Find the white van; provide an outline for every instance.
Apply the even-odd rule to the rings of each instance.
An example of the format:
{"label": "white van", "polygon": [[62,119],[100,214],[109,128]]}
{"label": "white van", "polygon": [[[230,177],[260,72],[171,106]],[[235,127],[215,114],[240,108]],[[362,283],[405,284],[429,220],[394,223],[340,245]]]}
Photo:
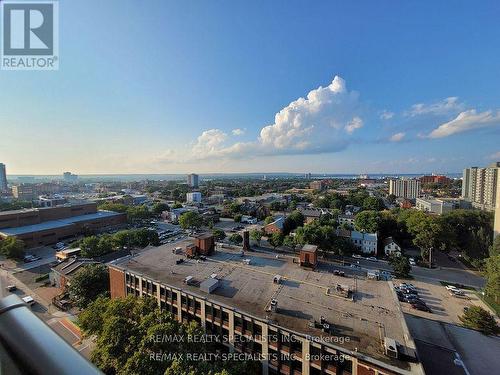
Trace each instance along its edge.
{"label": "white van", "polygon": [[36,301],[30,296],[27,296],[22,298],[23,301],[30,306],[33,306],[34,305]]}

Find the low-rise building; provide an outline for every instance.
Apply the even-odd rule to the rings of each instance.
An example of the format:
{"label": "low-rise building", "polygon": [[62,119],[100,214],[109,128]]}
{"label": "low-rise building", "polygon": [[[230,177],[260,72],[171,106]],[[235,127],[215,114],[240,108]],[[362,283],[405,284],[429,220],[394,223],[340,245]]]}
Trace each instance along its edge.
{"label": "low-rise building", "polygon": [[338,220],[339,226],[346,227],[351,228],[349,229],[354,229],[355,215],[351,214],[341,214],[338,216]]}
{"label": "low-rise building", "polygon": [[356,231],[351,231],[351,241],[362,253],[366,254],[370,254],[377,255],[377,248],[378,242],[377,233],[367,233]]}
{"label": "low-rise building", "polygon": [[394,237],[388,237],[383,241],[384,251],[385,255],[388,256],[394,255],[401,256],[402,252],[401,246],[392,238]]}
{"label": "low-rise building", "polygon": [[[206,261],[187,258],[174,247],[186,248],[192,241],[186,239],[185,244],[165,245],[148,252],[144,252],[130,259],[119,260],[109,265],[111,293],[112,298],[129,296],[152,297],[161,309],[169,312],[180,322],[197,322],[207,334],[221,337],[220,351],[226,352],[245,353],[261,359],[263,374],[372,374],[376,375],[411,374],[424,374],[416,356],[410,361],[399,354],[399,347],[409,353],[415,352],[416,348],[397,303],[396,295],[388,283],[380,283],[358,278],[355,289],[346,278],[327,272],[318,272],[302,267],[289,257],[277,259],[273,254],[247,253],[243,263],[239,250],[219,249]],[[359,292],[369,295],[375,303],[353,303],[352,296]],[[388,340],[392,343],[391,353],[386,354],[381,349]],[[309,258],[308,265],[313,262],[314,258]]]}
{"label": "low-rise building", "polygon": [[439,215],[452,211],[454,207],[453,203],[445,201],[439,199],[429,198],[416,198],[416,208],[421,211],[432,213]]}
{"label": "low-rise building", "polygon": [[36,185],[34,184],[21,184],[19,185],[13,185],[12,188],[12,194],[16,199],[30,201],[36,198],[39,194],[39,192]]}
{"label": "low-rise building", "polygon": [[317,181],[312,181],[309,183],[310,189],[312,189],[316,191],[321,191],[325,189],[327,185],[326,181],[324,180],[315,180]]}
{"label": "low-rise building", "polygon": [[283,216],[278,216],[274,221],[264,226],[264,231],[266,234],[281,233],[282,233],[285,219]]}
{"label": "low-rise building", "polygon": [[100,231],[122,226],[126,223],[126,214],[109,211],[97,211],[96,203],[86,203],[82,204],[69,204],[47,208],[28,209],[0,212],[0,238],[14,236],[24,241],[27,248],[53,244],[67,239],[90,230]]}
{"label": "low-rise building", "polygon": [[320,217],[328,212],[327,210],[320,208],[308,207],[298,206],[297,209],[304,217],[305,223],[307,224],[312,222],[320,218]]}
{"label": "low-rise building", "polygon": [[188,192],[186,195],[186,199],[187,203],[201,203],[202,199],[202,195],[201,192]]}
{"label": "low-rise building", "polygon": [[246,215],[242,215],[241,221],[242,223],[251,224],[256,224],[258,222],[257,218],[250,216]]}

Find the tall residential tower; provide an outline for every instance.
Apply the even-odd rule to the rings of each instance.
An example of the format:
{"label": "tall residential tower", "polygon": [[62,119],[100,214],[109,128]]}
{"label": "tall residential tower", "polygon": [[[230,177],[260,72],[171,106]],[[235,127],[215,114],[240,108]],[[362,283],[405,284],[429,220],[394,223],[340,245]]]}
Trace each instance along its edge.
{"label": "tall residential tower", "polygon": [[462,193],[462,198],[472,203],[473,207],[491,211],[495,209],[497,201],[498,182],[499,178],[500,162],[496,162],[484,168],[474,167],[467,168],[463,170]]}
{"label": "tall residential tower", "polygon": [[389,193],[397,197],[401,197],[409,199],[413,199],[417,198],[420,194],[420,188],[421,184],[419,179],[390,179],[389,182]]}
{"label": "tall residential tower", "polygon": [[187,182],[189,187],[194,188],[198,188],[199,184],[199,176],[196,174],[190,174],[188,175],[187,176]]}
{"label": "tall residential tower", "polygon": [[6,174],[6,168],[5,164],[1,163],[0,164],[0,193],[3,192],[7,192],[8,190]]}

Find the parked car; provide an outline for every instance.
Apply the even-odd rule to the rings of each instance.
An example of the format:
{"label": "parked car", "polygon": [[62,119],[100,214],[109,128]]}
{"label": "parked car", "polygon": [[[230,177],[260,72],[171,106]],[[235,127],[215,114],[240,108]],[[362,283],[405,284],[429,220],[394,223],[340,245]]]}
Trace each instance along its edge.
{"label": "parked car", "polygon": [[410,289],[416,289],[416,288],[413,284],[409,283],[400,283],[400,285],[398,286]]}
{"label": "parked car", "polygon": [[358,254],[353,254],[352,257],[355,258],[359,259],[363,257],[362,256]]}
{"label": "parked car", "polygon": [[42,258],[38,257],[37,257],[31,254],[28,254],[24,256],[23,261],[26,263],[32,262],[38,260]]}
{"label": "parked car", "polygon": [[370,257],[366,258],[367,260],[376,262],[379,260],[375,257]]}
{"label": "parked car", "polygon": [[7,291],[12,292],[17,290],[17,289],[16,285],[8,285],[6,288]]}
{"label": "parked car", "polygon": [[30,306],[32,306],[37,302],[30,296],[26,296],[22,298],[23,301]]}
{"label": "parked car", "polygon": [[411,303],[411,306],[412,308],[420,311],[431,312],[431,309],[424,303]]}

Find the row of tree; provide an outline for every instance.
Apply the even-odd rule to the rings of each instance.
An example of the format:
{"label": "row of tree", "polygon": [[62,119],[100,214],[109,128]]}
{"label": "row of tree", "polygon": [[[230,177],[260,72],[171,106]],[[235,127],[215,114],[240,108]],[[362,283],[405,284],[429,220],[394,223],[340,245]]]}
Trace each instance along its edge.
{"label": "row of tree", "polygon": [[157,212],[150,211],[147,206],[143,205],[131,206],[120,203],[108,202],[104,202],[97,207],[101,210],[107,210],[116,212],[127,213],[127,220],[130,222],[147,219],[152,217]]}
{"label": "row of tree", "polygon": [[99,236],[88,236],[72,244],[72,247],[81,247],[81,256],[89,258],[95,258],[125,247],[129,248],[138,247],[143,248],[149,245],[158,246],[160,242],[158,235],[156,231],[143,228],[139,229],[123,230],[111,235],[106,234]]}
{"label": "row of tree", "polygon": [[[86,337],[95,337],[95,347],[91,354],[91,359],[105,374],[152,374],[183,375],[206,374],[215,375],[248,374],[259,373],[260,361],[223,361],[221,357],[215,357],[211,360],[201,360],[202,356],[214,355],[219,352],[217,343],[207,342],[204,330],[194,322],[180,323],[168,312],[160,310],[155,300],[148,297],[140,298],[130,297],[119,299],[98,298],[79,315],[79,325]],[[197,356],[187,356],[188,352]]]}

